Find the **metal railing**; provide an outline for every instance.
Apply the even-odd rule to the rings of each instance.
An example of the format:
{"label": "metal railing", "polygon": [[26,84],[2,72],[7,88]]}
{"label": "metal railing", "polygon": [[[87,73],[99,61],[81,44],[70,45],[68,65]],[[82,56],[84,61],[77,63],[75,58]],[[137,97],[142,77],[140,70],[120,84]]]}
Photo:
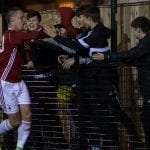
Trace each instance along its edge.
{"label": "metal railing", "polygon": [[[121,150],[132,150],[135,143],[139,142],[139,138],[144,142],[145,139],[140,116],[143,100],[139,90],[138,81],[138,75],[136,67],[130,66],[118,66],[113,65],[109,66],[95,65],[84,66],[76,67],[66,71],[59,67],[52,66],[47,69],[29,70],[24,68],[22,69],[23,77],[29,88],[32,105],[32,124],[31,133],[25,148],[28,150],[60,150],[58,149],[67,150],[87,150],[96,145],[104,149]],[[2,149],[7,150],[15,148],[16,136],[16,129],[7,134],[1,139]]]}

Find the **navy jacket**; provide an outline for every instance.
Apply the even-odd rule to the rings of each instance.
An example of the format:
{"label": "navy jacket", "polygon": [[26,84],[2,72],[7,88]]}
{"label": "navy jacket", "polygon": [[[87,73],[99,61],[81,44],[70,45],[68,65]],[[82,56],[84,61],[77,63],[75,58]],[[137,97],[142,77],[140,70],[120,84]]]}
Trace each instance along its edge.
{"label": "navy jacket", "polygon": [[120,53],[114,53],[107,55],[104,56],[107,57],[108,61],[113,62],[119,62],[132,63],[136,65],[138,69],[138,75],[139,85],[141,90],[141,94],[147,99],[150,99],[150,34],[148,34],[142,39],[141,39],[137,45],[138,46],[136,46],[132,48],[128,51]]}

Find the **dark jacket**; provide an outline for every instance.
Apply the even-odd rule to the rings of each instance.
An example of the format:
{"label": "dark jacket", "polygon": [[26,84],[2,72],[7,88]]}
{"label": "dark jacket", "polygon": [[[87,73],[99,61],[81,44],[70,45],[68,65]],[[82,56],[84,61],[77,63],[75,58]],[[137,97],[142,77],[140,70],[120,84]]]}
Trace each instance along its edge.
{"label": "dark jacket", "polygon": [[139,85],[141,90],[141,94],[142,94],[144,98],[149,99],[150,97],[150,34],[148,34],[142,39],[141,39],[137,45],[129,50],[130,51],[119,53],[113,53],[106,56],[104,57],[107,57],[109,61],[114,62],[119,61],[127,63],[133,63],[137,66],[138,70],[138,75]]}

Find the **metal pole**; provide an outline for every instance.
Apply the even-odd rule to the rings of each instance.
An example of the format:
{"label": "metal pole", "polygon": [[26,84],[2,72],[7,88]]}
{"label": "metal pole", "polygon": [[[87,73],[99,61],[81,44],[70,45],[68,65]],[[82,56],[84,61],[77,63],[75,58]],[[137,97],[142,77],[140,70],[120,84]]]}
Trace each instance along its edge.
{"label": "metal pole", "polygon": [[112,52],[117,51],[117,23],[116,19],[117,9],[117,0],[111,0],[111,29],[112,33],[111,38],[111,50]]}

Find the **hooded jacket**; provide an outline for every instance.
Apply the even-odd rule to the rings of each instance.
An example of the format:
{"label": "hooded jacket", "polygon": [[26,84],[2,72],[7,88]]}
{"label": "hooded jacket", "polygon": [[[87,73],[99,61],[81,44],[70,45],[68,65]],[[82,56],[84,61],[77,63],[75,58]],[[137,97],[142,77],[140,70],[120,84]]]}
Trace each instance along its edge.
{"label": "hooded jacket", "polygon": [[74,16],[74,10],[73,12],[72,8],[68,7],[62,7],[58,8],[58,10],[60,14],[62,26],[63,25],[67,31],[68,37],[71,38],[75,38],[77,34],[77,30],[72,26],[71,21]]}

